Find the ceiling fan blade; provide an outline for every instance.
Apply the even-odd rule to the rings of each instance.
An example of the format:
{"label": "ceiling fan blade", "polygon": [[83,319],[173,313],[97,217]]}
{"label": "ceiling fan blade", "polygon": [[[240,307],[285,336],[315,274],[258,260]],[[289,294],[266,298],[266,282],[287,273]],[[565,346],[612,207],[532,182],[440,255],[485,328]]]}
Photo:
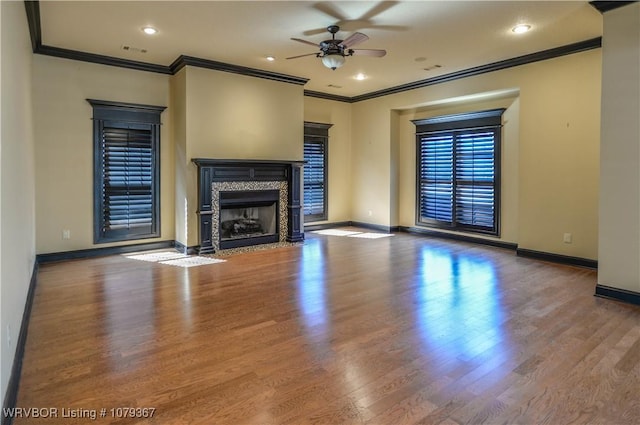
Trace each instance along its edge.
{"label": "ceiling fan blade", "polygon": [[408,26],[398,25],[380,25],[374,24],[366,28],[376,29],[378,30],[399,31],[406,31],[410,28]]}
{"label": "ceiling fan blade", "polygon": [[369,39],[369,37],[364,34],[358,32],[354,32],[356,33],[351,34],[348,38],[341,42],[340,45],[346,47],[344,48],[348,48],[355,45],[363,42]]}
{"label": "ceiling fan blade", "polygon": [[320,2],[313,5],[312,7],[326,14],[327,15],[332,17],[339,21],[342,21],[347,19],[343,13],[334,5],[328,2]]}
{"label": "ceiling fan blade", "polygon": [[299,42],[306,44],[311,45],[315,47],[319,47],[320,46],[316,43],[311,42],[309,41],[297,38],[291,38],[291,40]]}
{"label": "ceiling fan blade", "polygon": [[303,32],[303,35],[308,36],[310,36],[322,34],[326,34],[327,32],[326,26],[321,28],[319,28],[308,30]]}
{"label": "ceiling fan blade", "polygon": [[310,53],[308,54],[299,55],[291,57],[287,57],[286,59],[294,59],[303,57],[307,56],[316,55],[317,57],[318,53]]}
{"label": "ceiling fan blade", "polygon": [[353,49],[355,50],[351,50],[353,55],[365,56],[382,57],[386,55],[386,50],[378,49]]}
{"label": "ceiling fan blade", "polygon": [[358,19],[368,21],[399,3],[398,1],[382,1],[377,4]]}

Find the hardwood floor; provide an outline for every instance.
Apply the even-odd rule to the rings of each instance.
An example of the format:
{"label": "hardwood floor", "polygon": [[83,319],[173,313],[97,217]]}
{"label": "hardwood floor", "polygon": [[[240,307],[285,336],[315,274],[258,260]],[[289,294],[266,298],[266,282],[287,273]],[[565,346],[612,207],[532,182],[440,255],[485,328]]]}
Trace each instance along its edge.
{"label": "hardwood floor", "polygon": [[[18,407],[58,408],[58,418],[15,419],[14,424],[437,424],[485,423],[490,424],[640,424],[640,308],[594,297],[595,271],[516,257],[512,251],[403,234],[377,239],[308,234],[304,245],[231,255],[225,263],[183,268],[115,256],[42,265],[39,272],[18,397]],[[156,408],[152,418],[112,418],[118,407]],[[84,413],[76,409],[96,410],[98,418],[62,418],[63,413]]]}

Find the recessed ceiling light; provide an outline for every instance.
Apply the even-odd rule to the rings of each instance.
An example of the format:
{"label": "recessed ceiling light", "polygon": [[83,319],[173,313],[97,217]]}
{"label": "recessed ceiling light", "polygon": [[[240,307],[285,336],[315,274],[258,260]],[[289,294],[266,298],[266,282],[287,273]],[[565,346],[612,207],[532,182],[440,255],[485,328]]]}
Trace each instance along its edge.
{"label": "recessed ceiling light", "polygon": [[157,33],[159,31],[155,28],[150,26],[145,26],[147,27],[143,27],[142,30],[145,34],[149,35],[153,35]]}
{"label": "recessed ceiling light", "polygon": [[364,80],[368,77],[362,73],[358,73],[360,74],[357,74],[354,78],[357,80]]}
{"label": "recessed ceiling light", "polygon": [[271,62],[274,61],[275,61],[275,57],[273,56],[266,56],[266,60]]}
{"label": "recessed ceiling light", "polygon": [[520,24],[512,28],[512,32],[519,34],[524,33],[530,30],[531,28],[531,26],[527,24]]}

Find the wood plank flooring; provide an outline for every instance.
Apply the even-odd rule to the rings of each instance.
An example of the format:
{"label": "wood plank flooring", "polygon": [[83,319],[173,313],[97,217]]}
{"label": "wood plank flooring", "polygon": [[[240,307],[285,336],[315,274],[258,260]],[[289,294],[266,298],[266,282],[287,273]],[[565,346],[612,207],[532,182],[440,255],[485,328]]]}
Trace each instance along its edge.
{"label": "wood plank flooring", "polygon": [[[18,407],[58,408],[58,418],[16,418],[15,424],[420,424],[640,424],[640,308],[594,297],[595,271],[516,257],[513,251],[402,234],[376,239],[306,234],[306,244],[227,256],[225,263],[183,268],[114,256],[41,265],[39,272],[18,397]],[[152,418],[113,418],[118,407],[156,408]],[[96,409],[98,419],[61,417],[82,411]]]}

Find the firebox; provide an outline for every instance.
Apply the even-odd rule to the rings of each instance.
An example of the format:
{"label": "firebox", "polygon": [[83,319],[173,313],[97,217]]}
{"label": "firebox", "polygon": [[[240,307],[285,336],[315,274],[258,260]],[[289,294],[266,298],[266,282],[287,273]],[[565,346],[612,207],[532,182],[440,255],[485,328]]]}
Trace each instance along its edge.
{"label": "firebox", "polygon": [[276,190],[242,190],[238,191],[219,191],[220,202],[219,215],[219,249],[226,249],[252,245],[278,242],[280,233],[279,204],[280,192]]}

